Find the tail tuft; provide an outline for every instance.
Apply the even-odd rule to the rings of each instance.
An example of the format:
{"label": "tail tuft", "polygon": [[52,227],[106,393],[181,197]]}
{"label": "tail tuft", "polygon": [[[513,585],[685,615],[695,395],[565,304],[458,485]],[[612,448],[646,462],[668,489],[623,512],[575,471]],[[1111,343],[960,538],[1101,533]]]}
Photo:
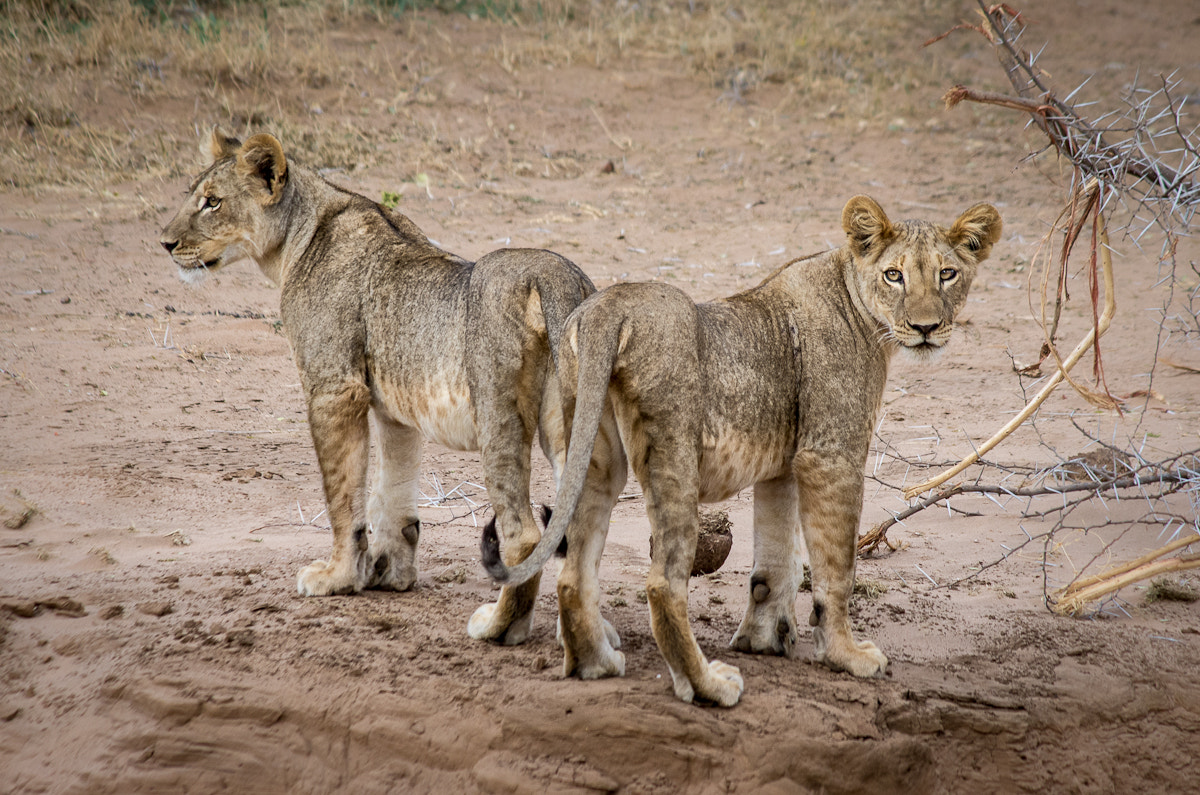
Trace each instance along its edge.
{"label": "tail tuft", "polygon": [[[548,530],[553,513],[553,508],[543,504],[541,507],[541,519],[544,527]],[[566,536],[564,535],[554,553],[556,557],[565,558],[568,548],[568,544]]]}
{"label": "tail tuft", "polygon": [[501,558],[496,520],[494,515],[484,528],[481,538],[480,545],[481,558],[484,568],[494,581],[503,582],[508,579],[508,571]]}

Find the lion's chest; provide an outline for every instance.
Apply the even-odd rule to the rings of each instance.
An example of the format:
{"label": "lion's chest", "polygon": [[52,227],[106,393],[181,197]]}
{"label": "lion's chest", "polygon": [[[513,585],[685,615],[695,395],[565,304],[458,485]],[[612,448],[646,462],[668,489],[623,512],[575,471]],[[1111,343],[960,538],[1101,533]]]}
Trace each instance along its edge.
{"label": "lion's chest", "polygon": [[466,380],[462,377],[430,376],[402,383],[386,380],[376,386],[376,398],[391,419],[418,430],[424,438],[454,450],[475,450],[479,448],[478,436]]}

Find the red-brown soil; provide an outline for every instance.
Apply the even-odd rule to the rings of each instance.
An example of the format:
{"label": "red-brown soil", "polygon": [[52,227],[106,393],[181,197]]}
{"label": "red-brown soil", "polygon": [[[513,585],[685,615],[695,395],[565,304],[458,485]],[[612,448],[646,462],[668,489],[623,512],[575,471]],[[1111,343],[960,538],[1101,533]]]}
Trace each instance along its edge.
{"label": "red-brown soil", "polygon": [[[1043,605],[1043,574],[1060,584],[1093,553],[1104,534],[1063,530],[1045,568],[1040,543],[954,588],[942,587],[1048,525],[978,498],[954,503],[974,516],[927,510],[888,533],[901,550],[860,561],[859,579],[887,590],[854,600],[856,628],[890,655],[888,677],[864,682],[812,663],[806,634],[797,660],[743,655],[727,649],[745,605],[751,560],[749,490],[721,506],[734,521],[734,549],[721,571],[692,581],[691,616],[705,654],[740,666],[747,688],[739,706],[719,711],[677,702],[639,597],[648,565],[648,525],[634,480],[617,510],[602,568],[603,609],[622,636],[628,675],[595,683],[561,678],[552,570],[545,576],[533,636],[523,647],[499,648],[467,639],[467,617],[496,593],[478,562],[478,535],[486,504],[477,455],[427,448],[425,495],[457,491],[424,512],[419,584],[411,593],[308,599],[295,595],[295,572],[331,544],[296,371],[278,324],[278,294],[250,263],[235,265],[195,289],[179,282],[156,237],[184,193],[192,161],[168,178],[0,193],[0,491],[8,527],[0,535],[0,792],[871,792],[1185,792],[1198,790],[1200,605],[1146,600],[1135,586],[1091,620],[1054,617]],[[987,199],[1003,212],[1006,233],[978,279],[953,347],[931,367],[895,361],[878,436],[902,453],[955,461],[1009,418],[1025,401],[1009,356],[1034,359],[1041,339],[1024,288],[1036,243],[1061,207],[1065,174],[1047,157],[1021,162],[1043,143],[1011,111],[967,106],[946,112],[937,99],[955,80],[1003,90],[1003,76],[984,43],[968,34],[923,51],[914,46],[959,17],[932,18],[904,58],[939,58],[951,72],[943,83],[875,97],[871,115],[803,104],[791,84],[766,82],[737,98],[663,59],[507,67],[496,49],[518,34],[502,24],[430,16],[462,56],[439,61],[408,114],[442,150],[437,169],[413,161],[411,125],[376,143],[376,161],[329,177],[369,196],[401,191],[400,209],[443,247],[470,258],[502,245],[550,247],[578,262],[601,288],[621,280],[668,279],[703,300],[749,287],[787,259],[840,244],[839,210],[851,194],[869,192],[893,215],[949,222],[969,204]],[[1179,68],[1186,90],[1200,91],[1193,3],[1029,2],[1024,9],[1053,44],[1042,57],[1061,87],[1097,72],[1096,92],[1117,91],[1136,68],[1148,75]],[[1131,400],[1123,417],[1094,409],[1066,388],[991,457],[999,463],[1045,466],[1089,446],[1069,418],[1109,442],[1145,446],[1146,457],[1196,446],[1200,392],[1195,374],[1160,367],[1153,401]],[[1119,314],[1105,340],[1106,380],[1115,395],[1145,389],[1163,300],[1154,253],[1118,240]],[[168,118],[183,131],[227,120],[180,98],[114,98],[85,108],[151,128]],[[397,90],[377,75],[308,98],[329,113],[377,118]],[[405,52],[414,26],[346,22],[330,32],[330,47]],[[1063,324],[1068,345],[1086,331],[1092,311],[1078,273]],[[902,506],[897,491],[868,482],[864,527]],[[1158,546],[1157,526],[1130,533],[1116,558]],[[895,485],[923,477],[884,459],[878,474]],[[534,498],[553,502],[547,466],[536,460]],[[1080,514],[1096,526],[1120,508],[1097,500]],[[1170,342],[1171,359],[1200,365],[1194,343]],[[1185,239],[1178,261],[1196,261],[1200,248]]]}

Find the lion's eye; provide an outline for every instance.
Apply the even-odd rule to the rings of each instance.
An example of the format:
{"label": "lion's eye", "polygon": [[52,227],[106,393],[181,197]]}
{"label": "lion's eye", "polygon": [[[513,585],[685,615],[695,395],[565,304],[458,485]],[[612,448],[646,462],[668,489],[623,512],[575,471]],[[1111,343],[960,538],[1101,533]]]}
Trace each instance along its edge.
{"label": "lion's eye", "polygon": [[943,268],[940,272],[940,278],[942,282],[949,282],[955,279],[959,272],[953,268]]}
{"label": "lion's eye", "polygon": [[201,206],[201,210],[215,210],[220,207],[221,201],[218,197],[206,196],[202,199]]}
{"label": "lion's eye", "polygon": [[903,275],[901,271],[897,269],[889,269],[884,272],[884,276],[886,280],[894,284],[903,284]]}

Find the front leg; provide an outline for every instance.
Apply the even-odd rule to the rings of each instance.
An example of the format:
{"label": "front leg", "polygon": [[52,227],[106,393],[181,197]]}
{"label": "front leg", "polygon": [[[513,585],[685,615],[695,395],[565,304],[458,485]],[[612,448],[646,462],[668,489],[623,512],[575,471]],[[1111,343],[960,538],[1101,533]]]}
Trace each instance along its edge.
{"label": "front leg", "polygon": [[863,486],[862,460],[852,460],[833,454],[804,451],[797,455],[795,466],[800,494],[800,513],[805,541],[811,561],[813,605],[809,622],[813,629],[816,657],[831,667],[861,677],[883,675],[888,659],[871,641],[856,642],[851,633],[848,607],[854,584],[857,533],[861,511]]}
{"label": "front leg", "polygon": [[297,582],[299,594],[307,596],[319,596],[359,592],[367,585],[370,575],[367,529],[363,502],[369,449],[368,409],[370,404],[369,389],[360,381],[346,380],[326,389],[320,386],[307,390],[309,423],[322,478],[328,512],[333,530],[333,550],[328,561],[318,560],[300,570]]}
{"label": "front leg", "polygon": [[366,512],[371,526],[370,552],[371,578],[368,587],[387,590],[404,591],[412,587],[417,579],[416,556],[420,530],[417,506],[419,469],[422,438],[416,429],[397,423],[375,410],[374,419],[379,456],[377,472]]}
{"label": "front leg", "polygon": [[750,596],[745,615],[731,643],[731,647],[742,652],[794,656],[797,637],[795,602],[801,579],[801,543],[796,479],[790,474],[781,478],[756,484],[754,488],[754,565],[749,584]]}

